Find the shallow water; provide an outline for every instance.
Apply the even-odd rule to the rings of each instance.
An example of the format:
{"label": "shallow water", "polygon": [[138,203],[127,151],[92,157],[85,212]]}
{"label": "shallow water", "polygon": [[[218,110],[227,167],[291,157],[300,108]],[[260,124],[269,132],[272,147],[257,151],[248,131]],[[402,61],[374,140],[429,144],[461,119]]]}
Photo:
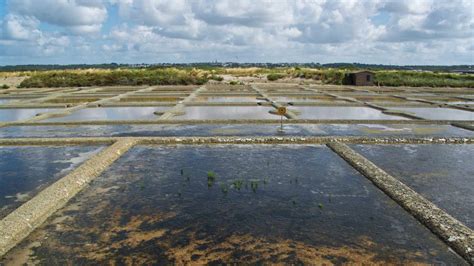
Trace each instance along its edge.
{"label": "shallow water", "polygon": [[44,120],[45,121],[53,122],[70,121],[81,121],[104,120],[136,120],[157,119],[160,115],[153,114],[156,112],[164,112],[170,109],[170,107],[102,107],[100,108],[88,108],[79,110],[74,112],[70,115],[62,117],[57,117]]}
{"label": "shallow water", "polygon": [[447,125],[400,125],[394,124],[390,125],[354,124],[284,124],[284,132],[279,132],[280,125],[274,124],[211,124],[187,125],[172,124],[168,125],[93,125],[71,126],[13,126],[0,128],[0,138],[14,138],[35,137],[50,138],[61,137],[128,136],[326,136],[330,135],[337,136],[433,136],[474,137],[474,132],[467,130]]}
{"label": "shallow water", "polygon": [[309,106],[296,106],[291,109],[301,112],[300,113],[297,118],[302,119],[329,119],[352,120],[406,120],[406,118],[399,116],[386,115],[379,111],[368,107],[343,107]]}
{"label": "shallow water", "polygon": [[269,113],[270,110],[275,111],[275,108],[271,107],[259,106],[197,106],[186,106],[185,109],[185,113],[186,114],[174,117],[173,119],[279,119],[279,116],[273,115]]}
{"label": "shallow water", "polygon": [[447,212],[474,230],[474,145],[465,145],[391,145],[387,146],[375,145],[354,145],[353,148],[359,152],[384,170],[398,178],[403,182]]}
{"label": "shallow water", "polygon": [[4,217],[10,212],[28,200],[38,192],[69,172],[91,156],[99,151],[101,147],[93,147],[89,146],[73,147],[10,147],[0,146],[0,218]]}
{"label": "shallow water", "polygon": [[270,97],[271,100],[278,102],[324,102],[343,103],[347,103],[347,101],[339,100],[334,99],[336,98],[330,97],[320,97],[322,98],[314,97]]}
{"label": "shallow water", "polygon": [[136,147],[123,156],[88,188],[77,196],[67,207],[49,219],[47,223],[9,253],[5,261],[23,262],[27,261],[45,264],[99,264],[103,263],[134,264],[203,264],[234,263],[238,262],[300,264],[324,263],[329,264],[354,263],[430,263],[463,264],[463,262],[429,231],[325,146],[248,146],[233,146],[202,146]]}
{"label": "shallow water", "polygon": [[439,120],[474,120],[474,112],[460,110],[448,108],[423,108],[425,107],[419,108],[399,107],[389,108],[408,112],[415,114],[415,115],[426,119]]}
{"label": "shallow water", "polygon": [[257,102],[257,101],[256,97],[250,97],[230,96],[208,96],[210,97],[203,96],[199,96],[195,98],[194,97],[193,102]]}
{"label": "shallow water", "polygon": [[51,112],[61,110],[59,109],[43,109],[45,108],[37,109],[29,109],[23,108],[25,109],[0,109],[0,121],[15,121],[27,119],[35,117],[37,114]]}

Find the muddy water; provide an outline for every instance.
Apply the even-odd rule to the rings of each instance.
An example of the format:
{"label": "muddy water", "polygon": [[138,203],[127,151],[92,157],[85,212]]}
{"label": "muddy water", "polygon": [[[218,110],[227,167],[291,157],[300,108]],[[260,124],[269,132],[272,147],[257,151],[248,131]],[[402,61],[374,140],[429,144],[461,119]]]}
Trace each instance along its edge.
{"label": "muddy water", "polygon": [[45,109],[41,108],[43,109],[0,109],[0,122],[12,121],[16,121],[26,119],[32,118],[36,115],[40,113],[44,113],[61,110],[59,109]]}
{"label": "muddy water", "polygon": [[0,218],[2,218],[24,202],[28,200],[38,192],[69,172],[91,156],[99,151],[102,147],[4,147],[0,146]]}
{"label": "muddy water", "polygon": [[354,148],[384,170],[398,178],[403,182],[447,212],[474,230],[474,145],[393,145],[387,146],[373,145],[369,146],[363,145],[354,145]]}
{"label": "muddy water", "polygon": [[62,117],[51,118],[43,121],[81,121],[104,120],[127,120],[156,119],[160,116],[153,113],[156,112],[164,112],[171,107],[107,107],[105,108],[88,108],[79,110],[74,112],[70,115]]}
{"label": "muddy water", "polygon": [[299,119],[339,119],[343,120],[345,119],[362,120],[366,119],[375,120],[406,120],[406,118],[399,116],[386,115],[379,111],[368,107],[333,107],[295,106],[294,109],[300,113],[298,116]]}
{"label": "muddy water", "polygon": [[390,109],[395,109],[412,113],[418,116],[426,119],[437,120],[474,120],[474,112],[465,111],[461,110],[446,108],[418,108],[400,107],[396,107]]}
{"label": "muddy water", "polygon": [[273,115],[268,112],[271,110],[275,111],[274,107],[254,106],[190,106],[186,106],[185,109],[185,113],[186,114],[174,117],[174,119],[279,119],[279,116]]}
{"label": "muddy water", "polygon": [[279,131],[280,126],[276,124],[224,124],[202,125],[183,125],[171,124],[169,125],[94,125],[72,126],[13,126],[0,128],[0,138],[11,138],[40,137],[44,138],[67,137],[140,136],[330,136],[418,136],[441,136],[464,137],[474,137],[474,132],[467,130],[447,125],[408,125],[386,124],[382,125],[360,124],[284,124],[284,132]]}
{"label": "muddy water", "polygon": [[8,255],[4,262],[11,263],[34,262],[48,265],[65,263],[95,265],[103,263],[120,264],[176,264],[263,263],[308,264],[321,263],[330,264],[353,263],[433,263],[464,264],[461,260],[424,227],[327,148],[323,146],[261,146],[211,146],[137,147],[127,153],[89,187]]}

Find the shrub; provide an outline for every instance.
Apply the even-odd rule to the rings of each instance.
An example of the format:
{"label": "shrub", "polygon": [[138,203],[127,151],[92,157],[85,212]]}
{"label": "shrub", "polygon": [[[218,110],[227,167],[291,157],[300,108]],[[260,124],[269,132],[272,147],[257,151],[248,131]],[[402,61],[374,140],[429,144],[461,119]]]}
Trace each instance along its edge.
{"label": "shrub", "polygon": [[4,84],[1,86],[0,87],[2,89],[6,89],[10,88],[8,85]]}
{"label": "shrub", "polygon": [[219,76],[212,74],[214,75],[209,76],[208,79],[211,80],[222,81],[225,79],[221,76]]}
{"label": "shrub", "polygon": [[161,69],[129,69],[85,71],[53,71],[39,72],[35,73],[30,77],[24,80],[19,87],[70,87],[79,86],[83,87],[90,86],[103,86],[124,85],[128,86],[135,85],[189,85],[194,84],[201,85],[207,82],[208,78],[204,72],[195,69],[189,70],[181,70],[174,68],[165,68]]}
{"label": "shrub", "polygon": [[275,73],[271,73],[267,75],[267,79],[270,81],[274,81],[285,77],[285,75],[283,74]]}

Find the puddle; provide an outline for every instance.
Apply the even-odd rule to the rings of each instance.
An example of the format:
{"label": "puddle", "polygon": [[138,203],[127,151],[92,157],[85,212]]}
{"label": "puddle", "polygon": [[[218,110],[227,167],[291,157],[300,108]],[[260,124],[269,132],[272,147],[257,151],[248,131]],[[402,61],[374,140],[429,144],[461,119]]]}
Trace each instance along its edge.
{"label": "puddle", "polygon": [[474,120],[474,112],[464,111],[455,109],[445,108],[423,108],[425,107],[420,108],[398,107],[391,108],[391,109],[409,112],[415,114],[415,115],[426,119],[437,120]]}
{"label": "puddle", "polygon": [[0,109],[0,121],[15,121],[33,118],[34,117],[38,114],[40,113],[44,113],[57,111],[62,109],[46,109],[42,108],[36,109],[29,109],[25,108],[23,109]]}
{"label": "puddle", "polygon": [[174,117],[173,119],[279,119],[279,116],[273,115],[268,112],[276,110],[272,107],[258,106],[195,106],[186,106],[185,109],[185,114],[183,115]]}
{"label": "puddle", "polygon": [[74,147],[0,147],[0,218],[2,218],[19,206],[31,198],[41,190],[68,173],[103,148],[101,147],[92,147],[88,146]]}
{"label": "puddle", "polygon": [[160,115],[153,114],[156,112],[164,112],[171,107],[102,107],[100,108],[88,108],[79,110],[74,112],[70,115],[62,117],[57,117],[44,120],[45,121],[53,122],[70,121],[81,121],[104,120],[138,120],[157,119]]}
{"label": "puddle", "polygon": [[39,229],[8,254],[4,262],[10,263],[71,264],[219,264],[244,262],[254,264],[361,264],[413,264],[417,263],[440,264],[461,264],[465,263],[448,249],[441,241],[325,146],[242,146],[216,146],[136,147],[123,156],[88,188],[83,191]]}
{"label": "puddle", "polygon": [[465,224],[474,229],[474,180],[474,166],[473,162],[474,154],[474,145],[392,145],[388,146],[374,145],[354,145],[354,149],[356,150],[380,167],[397,178]]}
{"label": "puddle", "polygon": [[217,96],[213,97],[211,96],[207,97],[203,96],[199,96],[193,99],[194,102],[257,102],[257,101],[256,97],[250,97],[230,96]]}
{"label": "puddle", "polygon": [[399,116],[386,115],[379,111],[368,107],[326,107],[304,106],[295,106],[294,110],[301,112],[298,116],[299,119],[329,119],[352,120],[408,120],[406,118]]}

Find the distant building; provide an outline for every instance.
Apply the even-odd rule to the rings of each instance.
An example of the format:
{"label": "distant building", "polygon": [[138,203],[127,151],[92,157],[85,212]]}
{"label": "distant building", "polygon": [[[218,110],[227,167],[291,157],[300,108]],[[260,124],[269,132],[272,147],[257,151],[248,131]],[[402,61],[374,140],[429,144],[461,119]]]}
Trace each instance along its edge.
{"label": "distant building", "polygon": [[344,83],[345,85],[366,86],[373,86],[374,84],[374,72],[368,71],[358,71],[360,72],[355,72],[346,74],[344,78]]}

